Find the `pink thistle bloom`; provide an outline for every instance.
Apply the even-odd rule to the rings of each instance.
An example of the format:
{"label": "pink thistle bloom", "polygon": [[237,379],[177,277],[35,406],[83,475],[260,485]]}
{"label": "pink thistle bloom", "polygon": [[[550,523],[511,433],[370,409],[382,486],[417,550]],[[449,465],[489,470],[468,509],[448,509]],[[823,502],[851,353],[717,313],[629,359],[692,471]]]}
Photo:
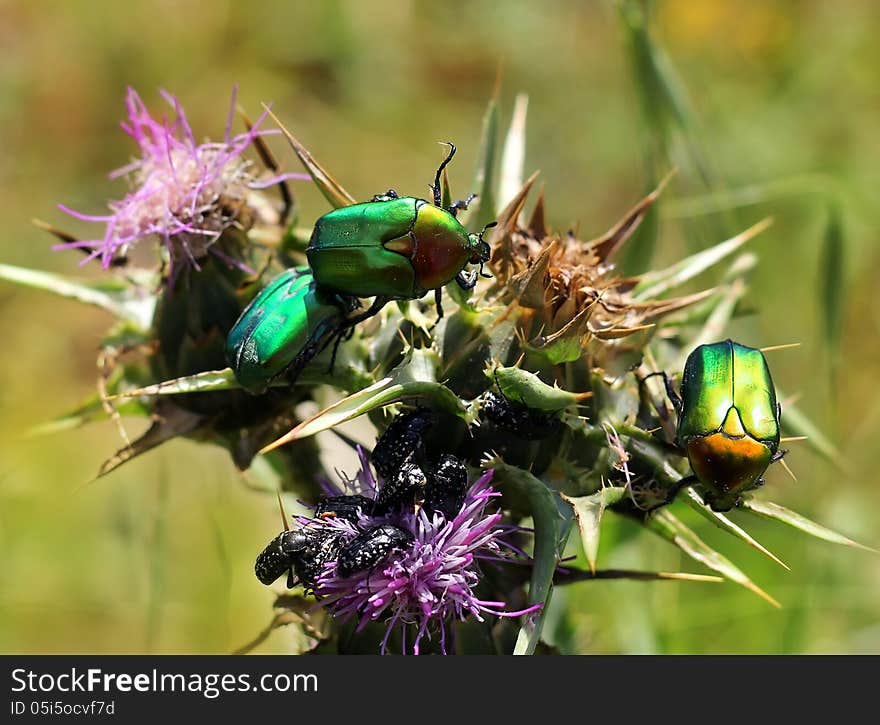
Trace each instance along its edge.
{"label": "pink thistle bloom", "polygon": [[226,229],[234,225],[244,228],[248,223],[240,218],[250,191],[303,175],[281,174],[267,180],[258,180],[252,171],[252,163],[242,157],[243,151],[259,136],[275,132],[258,130],[266,115],[261,115],[250,131],[233,136],[231,130],[236,100],[234,88],[222,142],[197,143],[178,98],[162,90],[162,96],[174,110],[174,120],[153,118],[136,92],[129,87],[126,98],[127,118],[120,126],[139,145],[141,157],[110,174],[111,178],[128,176],[132,189],[123,199],[109,202],[110,214],[98,216],[82,214],[59,204],[60,209],[80,220],[104,223],[107,227],[102,238],[57,244],[54,249],[80,248],[89,251],[84,262],[98,257],[106,270],[116,258],[124,256],[130,246],[147,237],[157,237],[168,250],[172,263],[181,262],[199,268],[198,260],[212,252],[230,263],[234,263],[212,246]]}
{"label": "pink thistle bloom", "polygon": [[[370,571],[358,572],[349,577],[339,577],[335,560],[327,563],[314,588],[320,604],[342,621],[357,617],[359,631],[372,621],[387,621],[387,630],[382,645],[383,655],[394,627],[416,629],[411,651],[418,655],[422,639],[439,630],[441,652],[446,653],[446,624],[452,620],[464,620],[471,616],[482,622],[485,616],[514,617],[529,614],[541,608],[541,603],[520,611],[504,611],[505,602],[480,599],[474,592],[481,578],[479,562],[486,564],[506,558],[501,549],[510,549],[502,539],[511,529],[501,524],[502,514],[486,512],[492,498],[501,496],[489,486],[493,473],[490,469],[472,485],[459,512],[449,522],[439,512],[430,516],[424,511],[377,518],[362,516],[357,527],[343,519],[325,519],[318,524],[341,529],[350,537],[377,523],[391,523],[412,533],[414,540],[403,548],[396,549],[384,563]],[[367,465],[353,482],[355,488],[363,487],[365,493],[376,489],[376,483]],[[302,523],[317,524],[316,520],[303,519]]]}

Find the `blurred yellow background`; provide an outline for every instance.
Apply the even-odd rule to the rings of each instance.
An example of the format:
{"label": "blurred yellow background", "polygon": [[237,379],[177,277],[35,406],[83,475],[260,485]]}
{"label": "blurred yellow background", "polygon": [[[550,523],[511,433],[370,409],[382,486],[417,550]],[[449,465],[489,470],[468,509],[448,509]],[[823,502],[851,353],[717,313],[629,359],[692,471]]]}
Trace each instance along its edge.
{"label": "blurred yellow background", "polygon": [[[258,3],[166,1],[38,3],[0,1],[0,177],[0,262],[97,277],[74,252],[50,252],[51,238],[30,225],[35,216],[85,236],[92,230],[55,209],[56,202],[96,214],[126,189],[106,173],[128,162],[136,147],[119,129],[126,86],[136,87],[152,111],[162,111],[161,87],[179,96],[198,138],[222,135],[232,85],[253,117],[264,100],[356,197],[367,198],[389,187],[423,196],[440,154],[436,142],[453,138],[461,150],[451,170],[453,188],[466,193],[475,166],[480,123],[499,65],[503,68],[502,113],[508,119],[517,92],[529,94],[527,170],[541,169],[551,225],[590,237],[610,227],[648,188],[644,146],[658,120],[644,115],[617,2],[454,2],[274,1]],[[651,31],[684,88],[693,114],[687,138],[698,144],[714,189],[729,201],[722,222],[734,231],[772,214],[776,225],[751,245],[761,258],[748,302],[761,314],[736,322],[732,334],[752,346],[802,341],[802,347],[771,357],[775,379],[841,447],[850,473],[833,470],[801,444],[787,458],[800,481],[773,469],[763,494],[872,546],[880,546],[880,492],[874,457],[880,432],[880,299],[877,295],[880,167],[880,5],[871,1],[660,0],[653,5]],[[95,389],[97,342],[111,320],[101,312],[0,281],[0,652],[229,652],[249,640],[270,620],[273,594],[252,576],[253,558],[278,527],[274,500],[247,487],[222,450],[176,441],[87,486],[102,461],[122,445],[110,422],[37,439],[26,430],[74,406]],[[558,592],[547,634],[569,652],[880,652],[880,557],[804,538],[781,525],[748,520],[749,531],[792,566],[789,574],[709,526],[697,528],[784,605],[779,612],[735,585],[586,582]],[[689,249],[688,224],[714,229],[701,200],[708,189],[686,162],[662,201],[656,263],[669,263]],[[839,376],[833,382],[823,314],[823,242],[831,197],[843,211],[845,250]],[[650,533],[617,523],[603,539],[602,566],[701,571]],[[304,223],[327,211],[318,193],[295,181]],[[287,651],[292,633],[281,630],[258,651]],[[299,171],[289,150],[272,140],[286,169]]]}

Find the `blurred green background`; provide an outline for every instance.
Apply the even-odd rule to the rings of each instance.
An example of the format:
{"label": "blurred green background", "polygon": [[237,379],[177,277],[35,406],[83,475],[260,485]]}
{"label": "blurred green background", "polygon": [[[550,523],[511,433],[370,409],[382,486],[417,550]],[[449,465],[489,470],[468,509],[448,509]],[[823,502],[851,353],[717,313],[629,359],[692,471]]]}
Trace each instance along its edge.
{"label": "blurred green background", "polygon": [[[106,173],[126,163],[136,148],[119,129],[126,86],[134,86],[153,110],[163,109],[158,87],[180,97],[198,138],[221,135],[233,83],[252,116],[265,100],[354,195],[363,199],[390,187],[422,195],[441,154],[435,142],[453,138],[461,150],[451,170],[453,188],[464,194],[471,179],[483,110],[502,66],[501,112],[508,118],[517,92],[529,94],[527,170],[541,169],[552,226],[589,238],[606,230],[674,163],[680,171],[660,204],[654,264],[664,264],[773,214],[776,224],[751,244],[760,257],[749,300],[759,314],[736,321],[731,334],[753,346],[801,341],[802,347],[772,356],[775,381],[840,445],[848,471],[836,471],[800,444],[787,458],[800,480],[795,484],[775,467],[763,494],[871,545],[880,546],[880,491],[873,458],[880,433],[880,301],[878,297],[880,212],[874,198],[880,179],[880,81],[880,5],[869,0],[842,3],[720,0],[660,0],[650,5],[650,43],[638,28],[642,5],[607,2],[261,2],[1,2],[0,10],[0,217],[0,262],[91,276],[74,252],[51,253],[52,239],[30,225],[36,216],[85,236],[91,230],[55,209],[57,201],[94,214],[126,190]],[[273,594],[252,576],[253,557],[278,528],[275,501],[248,488],[223,451],[176,441],[87,486],[101,462],[122,444],[112,423],[39,438],[26,436],[27,429],[72,407],[95,389],[97,342],[111,320],[97,311],[0,281],[0,652],[227,652],[248,641],[270,621]],[[547,634],[566,652],[880,652],[880,558],[808,539],[780,525],[748,520],[748,529],[793,568],[788,573],[699,521],[695,526],[785,606],[777,611],[736,585],[587,582],[557,592]],[[600,566],[702,571],[669,545],[624,523],[613,523],[604,536]],[[296,189],[305,222],[326,212],[325,201],[301,183]],[[280,629],[258,651],[287,651],[292,633]],[[275,139],[272,143],[287,169],[297,170],[293,154]],[[828,227],[833,208],[840,210],[841,237]],[[650,263],[643,257],[628,260],[638,272]]]}

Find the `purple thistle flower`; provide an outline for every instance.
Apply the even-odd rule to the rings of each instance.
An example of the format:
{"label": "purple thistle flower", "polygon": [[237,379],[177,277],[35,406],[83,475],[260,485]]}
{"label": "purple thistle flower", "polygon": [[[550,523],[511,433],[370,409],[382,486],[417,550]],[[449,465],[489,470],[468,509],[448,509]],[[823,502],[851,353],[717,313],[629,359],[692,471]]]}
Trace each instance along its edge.
{"label": "purple thistle flower", "polygon": [[[483,622],[483,615],[513,617],[537,611],[541,604],[519,611],[504,611],[505,602],[482,600],[474,593],[481,578],[478,563],[497,561],[502,558],[502,547],[508,548],[502,538],[511,528],[501,525],[502,514],[486,512],[489,501],[500,495],[489,486],[493,473],[490,469],[472,485],[458,514],[449,522],[439,512],[429,516],[424,510],[378,518],[362,516],[358,527],[343,519],[323,519],[319,524],[342,530],[350,537],[371,526],[388,522],[412,533],[414,540],[403,549],[397,548],[384,563],[370,571],[358,572],[349,577],[339,576],[336,561],[327,563],[315,586],[315,593],[321,605],[343,622],[356,616],[358,632],[374,620],[388,622],[381,650],[385,654],[388,639],[396,626],[405,632],[411,625],[416,631],[412,652],[418,655],[423,638],[439,630],[441,652],[446,653],[446,624],[452,620],[464,620],[471,616]],[[375,491],[376,483],[366,464],[353,485]],[[318,521],[305,519],[311,526]]]}
{"label": "purple thistle flower", "polygon": [[98,257],[106,270],[117,257],[124,256],[129,247],[144,238],[156,236],[168,250],[173,268],[176,263],[190,264],[199,270],[199,261],[211,251],[228,263],[235,263],[212,246],[226,229],[237,224],[243,228],[248,224],[241,217],[250,191],[303,175],[283,174],[259,181],[251,170],[252,163],[240,155],[259,136],[276,132],[258,129],[265,117],[264,112],[248,132],[233,136],[231,130],[236,101],[236,89],[233,90],[223,141],[197,144],[179,99],[162,90],[162,96],[174,110],[174,120],[153,118],[136,92],[129,87],[126,98],[127,118],[120,126],[139,146],[142,157],[111,173],[110,178],[128,176],[133,189],[123,199],[109,202],[110,214],[98,216],[84,214],[59,204],[61,210],[80,220],[104,223],[106,228],[103,238],[56,244],[53,249],[78,248],[89,251],[83,263]]}

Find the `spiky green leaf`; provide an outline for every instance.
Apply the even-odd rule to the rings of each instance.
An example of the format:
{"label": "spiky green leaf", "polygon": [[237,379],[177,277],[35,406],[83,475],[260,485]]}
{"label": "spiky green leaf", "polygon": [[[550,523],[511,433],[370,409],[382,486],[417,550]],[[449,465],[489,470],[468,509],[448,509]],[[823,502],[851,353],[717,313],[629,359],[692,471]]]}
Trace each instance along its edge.
{"label": "spiky green leaf", "polygon": [[106,310],[119,319],[124,320],[142,329],[147,329],[151,321],[155,304],[155,297],[148,295],[138,296],[127,286],[108,285],[105,280],[98,282],[91,282],[76,280],[62,275],[8,265],[0,264],[0,278],[14,283],[48,292],[61,297],[74,300]]}
{"label": "spiky green leaf", "polygon": [[[48,435],[81,427],[91,422],[105,419],[110,416],[105,404],[97,394],[88,399],[78,407],[58,417],[32,427],[26,432],[29,437]],[[124,404],[115,406],[115,413],[122,415],[139,416],[143,417],[151,415],[148,407],[137,400],[128,400]]]}
{"label": "spiky green leaf", "polygon": [[473,184],[474,191],[477,195],[468,214],[467,227],[469,231],[477,232],[494,219],[496,214],[495,183],[494,179],[498,144],[499,122],[498,85],[495,89],[484,114],[479,149],[478,159]]}
{"label": "spiky green leaf", "polygon": [[241,387],[237,381],[231,368],[226,368],[221,370],[207,371],[189,376],[185,376],[165,381],[152,385],[125,391],[108,397],[112,401],[119,399],[146,396],[169,395],[236,389]]}
{"label": "spiky green leaf", "polygon": [[579,529],[582,544],[591,572],[596,574],[596,565],[599,543],[601,521],[606,507],[622,500],[626,494],[625,487],[606,487],[589,496],[569,497],[561,493],[561,498],[572,507]]}
{"label": "spiky green leaf", "polygon": [[692,255],[662,270],[643,275],[633,291],[633,295],[636,300],[644,300],[656,298],[683,284],[732,254],[750,240],[769,227],[772,222],[771,218],[766,218],[737,235],[710,248]]}
{"label": "spiky green leaf", "polygon": [[558,569],[554,581],[554,585],[558,586],[585,581],[616,580],[651,581],[683,581],[713,583],[721,583],[725,581],[723,577],[712,575],[705,575],[686,572],[656,572],[625,570],[604,570],[590,571],[566,567]]}
{"label": "spiky green leaf", "polygon": [[744,542],[787,570],[791,570],[784,562],[762,545],[744,530],[722,513],[714,511],[705,503],[700,495],[693,488],[688,488],[684,497],[686,502],[702,516],[719,528]]}
{"label": "spiky green leaf", "polygon": [[407,364],[402,365],[385,378],[334,403],[298,425],[286,434],[263,449],[260,453],[265,453],[289,442],[311,436],[381,407],[406,400],[417,400],[422,404],[444,410],[471,423],[471,412],[450,389],[432,379],[434,373],[427,359],[427,351],[414,351],[421,354],[414,354]]}
{"label": "spiky green leaf", "polygon": [[486,371],[487,377],[494,381],[503,395],[510,400],[520,403],[530,408],[549,412],[562,410],[590,396],[591,392],[581,393],[572,393],[562,389],[555,385],[549,385],[543,382],[536,374],[517,367],[491,366]]}
{"label": "spiky green leaf", "polygon": [[745,497],[739,508],[754,514],[769,519],[779,521],[821,540],[880,554],[877,550],[859,543],[778,504],[751,497]]}
{"label": "spiky green leaf", "polygon": [[710,547],[689,528],[669,511],[664,508],[651,516],[645,522],[646,527],[677,546],[682,552],[720,574],[727,579],[741,585],[776,607],[780,607],[779,603],[755,584],[737,567],[724,556]]}
{"label": "spiky green leaf", "polygon": [[498,201],[499,206],[506,205],[517,193],[521,188],[523,184],[526,144],[526,120],[528,104],[528,95],[521,93],[516,96],[510,125],[505,140],[501,156]]}
{"label": "spiky green leaf", "polygon": [[513,654],[533,654],[540,638],[544,618],[551,594],[554,574],[557,565],[560,542],[560,526],[561,518],[556,496],[542,481],[523,469],[499,462],[492,462],[490,466],[494,469],[493,484],[503,493],[509,489],[519,498],[527,500],[534,525],[534,545],[531,577],[529,591],[529,604],[543,603],[542,610],[529,617],[519,633]]}

